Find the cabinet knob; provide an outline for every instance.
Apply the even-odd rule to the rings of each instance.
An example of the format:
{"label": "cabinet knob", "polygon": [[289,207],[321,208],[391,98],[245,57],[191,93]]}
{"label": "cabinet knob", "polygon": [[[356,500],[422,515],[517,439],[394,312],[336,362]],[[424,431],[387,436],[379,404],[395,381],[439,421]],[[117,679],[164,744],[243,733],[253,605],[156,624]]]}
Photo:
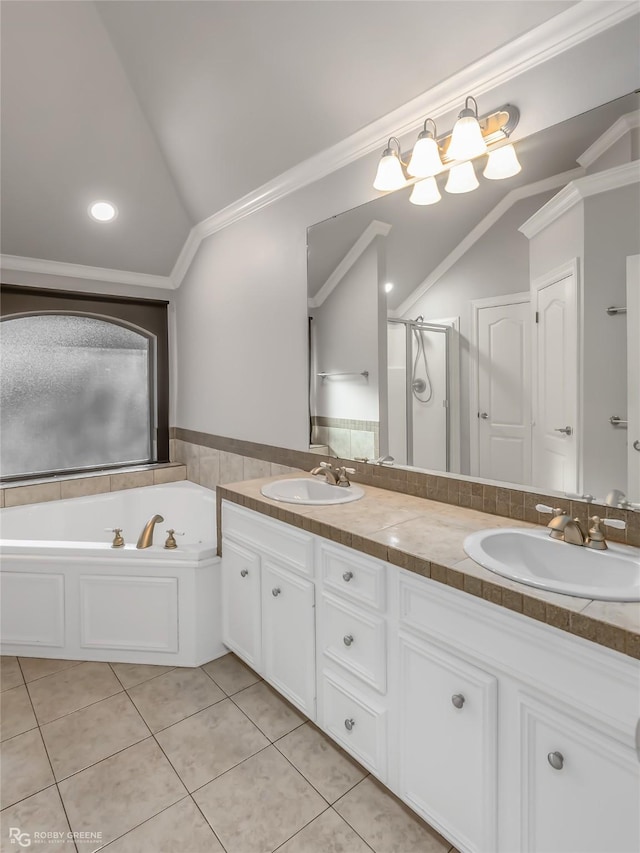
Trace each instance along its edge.
{"label": "cabinet knob", "polygon": [[343,637],[343,641],[345,645],[345,646],[349,646],[354,642],[354,638],[353,635],[349,634]]}
{"label": "cabinet knob", "polygon": [[548,754],[548,761],[552,768],[556,770],[560,770],[563,769],[564,762],[564,758],[561,752],[555,751]]}
{"label": "cabinet knob", "polygon": [[351,718],[347,718],[344,722],[345,728],[349,731],[351,731],[355,725],[355,721]]}
{"label": "cabinet knob", "polygon": [[347,571],[343,573],[342,577],[345,582],[349,582],[353,577],[353,572],[351,571]]}
{"label": "cabinet knob", "polygon": [[451,698],[452,703],[456,709],[461,709],[465,702],[465,697],[461,694],[454,694]]}
{"label": "cabinet knob", "polygon": [[281,589],[277,587],[274,587],[272,590],[272,594],[275,598],[276,597],[281,593]]}
{"label": "cabinet knob", "polygon": [[248,574],[248,569],[244,568],[243,568],[240,573],[241,577],[245,578]]}

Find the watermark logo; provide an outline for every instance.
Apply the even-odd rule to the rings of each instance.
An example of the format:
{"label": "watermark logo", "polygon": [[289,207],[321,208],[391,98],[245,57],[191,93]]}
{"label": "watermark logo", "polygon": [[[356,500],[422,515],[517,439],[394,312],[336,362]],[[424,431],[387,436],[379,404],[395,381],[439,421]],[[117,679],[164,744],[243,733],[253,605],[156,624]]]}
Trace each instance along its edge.
{"label": "watermark logo", "polygon": [[31,844],[31,840],[30,833],[21,831],[19,827],[9,827],[9,836],[11,844],[17,844],[22,847],[29,847]]}
{"label": "watermark logo", "polygon": [[102,832],[86,831],[37,831],[29,832],[23,831],[18,827],[9,827],[8,835],[12,845],[17,845],[23,848],[27,848],[33,845],[56,843],[75,842],[75,845],[92,843],[93,844],[102,842]]}

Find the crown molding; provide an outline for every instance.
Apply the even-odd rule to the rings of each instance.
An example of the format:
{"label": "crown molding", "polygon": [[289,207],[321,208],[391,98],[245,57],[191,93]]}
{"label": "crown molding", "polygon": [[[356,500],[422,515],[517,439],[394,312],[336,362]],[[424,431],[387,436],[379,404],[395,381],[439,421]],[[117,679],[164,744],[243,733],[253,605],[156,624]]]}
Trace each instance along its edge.
{"label": "crown molding", "polygon": [[388,314],[394,317],[403,317],[427,291],[431,289],[454,264],[515,204],[524,199],[564,186],[573,179],[583,175],[583,168],[578,168],[546,178],[542,180],[517,188],[509,192],[469,233],[452,251],[400,305],[397,309]]}
{"label": "crown molding", "polygon": [[606,131],[597,139],[589,147],[583,154],[576,158],[578,163],[583,167],[587,168],[600,158],[608,149],[629,132],[640,127],[640,110],[636,110],[622,116]]}
{"label": "crown molding", "polygon": [[640,160],[636,160],[629,163],[576,179],[571,182],[517,229],[529,239],[535,236],[578,203],[591,196],[599,194],[636,183],[640,181]]}
{"label": "crown molding", "polygon": [[122,284],[173,290],[175,286],[171,277],[121,270],[117,270],[42,259],[16,256],[3,254],[0,258],[0,268],[8,270],[101,281]]}
{"label": "crown molding", "polygon": [[197,250],[200,241],[222,229],[270,205],[284,197],[379,149],[391,134],[400,137],[415,130],[423,121],[426,113],[436,119],[459,107],[461,94],[472,90],[477,97],[639,13],[637,0],[614,2],[610,0],[582,0],[573,6],[453,75],[431,89],[343,140],[306,160],[198,223],[192,231],[172,273],[175,287],[179,287]]}
{"label": "crown molding", "polygon": [[313,308],[320,307],[371,243],[378,236],[387,236],[391,230],[392,225],[378,220],[372,220],[360,236],[338,264],[319,290],[316,295],[308,300],[308,307]]}

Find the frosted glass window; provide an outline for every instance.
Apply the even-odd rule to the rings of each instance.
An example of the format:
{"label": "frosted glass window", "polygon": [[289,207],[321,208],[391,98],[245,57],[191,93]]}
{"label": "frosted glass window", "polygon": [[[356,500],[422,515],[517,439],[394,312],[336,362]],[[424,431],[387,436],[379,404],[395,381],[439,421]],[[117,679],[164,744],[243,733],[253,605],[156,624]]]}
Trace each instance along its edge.
{"label": "frosted glass window", "polygon": [[9,318],[0,323],[0,396],[1,411],[0,476],[5,477],[151,461],[152,403],[151,399],[150,338],[133,330],[92,316],[46,314]]}

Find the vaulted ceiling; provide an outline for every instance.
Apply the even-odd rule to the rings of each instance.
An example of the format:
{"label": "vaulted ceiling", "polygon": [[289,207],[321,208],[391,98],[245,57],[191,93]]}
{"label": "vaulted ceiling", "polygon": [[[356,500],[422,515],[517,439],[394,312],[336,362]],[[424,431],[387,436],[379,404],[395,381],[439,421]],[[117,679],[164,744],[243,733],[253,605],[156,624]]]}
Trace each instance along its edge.
{"label": "vaulted ceiling", "polygon": [[[5,0],[2,4],[2,252],[6,254],[167,276],[192,226],[313,155],[343,139],[475,61],[574,4],[557,0],[462,2],[455,0],[355,0],[348,2],[257,0],[112,0],[97,2]],[[87,217],[88,204],[98,198],[116,202],[119,218],[105,227]]]}

